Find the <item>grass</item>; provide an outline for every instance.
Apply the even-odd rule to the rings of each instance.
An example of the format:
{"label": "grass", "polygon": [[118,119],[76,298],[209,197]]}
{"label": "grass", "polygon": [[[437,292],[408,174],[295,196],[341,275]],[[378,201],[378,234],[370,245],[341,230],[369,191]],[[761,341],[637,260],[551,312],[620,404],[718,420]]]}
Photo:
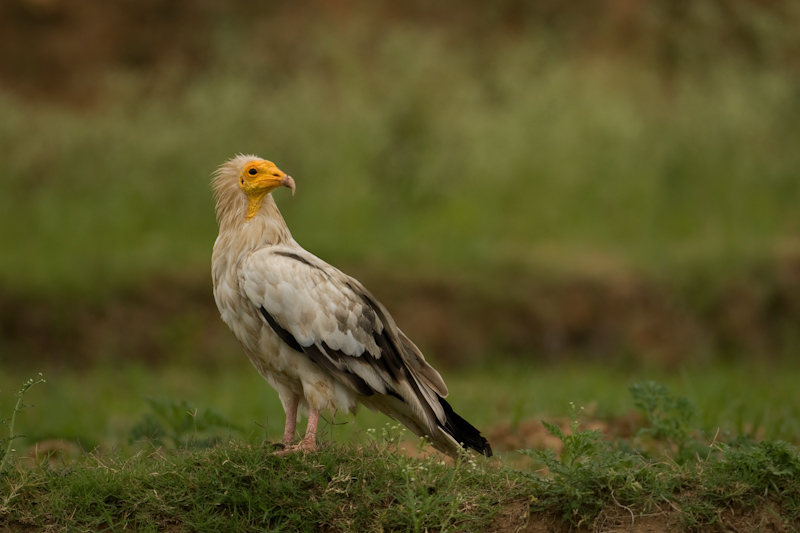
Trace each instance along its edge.
{"label": "grass", "polygon": [[[753,442],[736,440],[730,444],[703,441],[687,436],[686,429],[691,420],[685,407],[692,405],[684,398],[672,396],[664,386],[646,384],[631,387],[631,391],[651,422],[638,430],[637,437],[644,435],[656,439],[660,453],[654,454],[625,442],[605,443],[599,430],[581,430],[575,405],[570,406],[570,433],[565,433],[557,425],[544,422],[549,431],[563,442],[564,448],[559,458],[552,450],[523,451],[539,460],[549,469],[550,475],[532,480],[542,488],[534,506],[540,510],[556,508],[561,511],[563,520],[577,525],[597,519],[603,510],[616,506],[629,512],[632,524],[637,514],[658,510],[663,500],[678,510],[685,527],[697,528],[723,521],[722,515],[726,508],[749,508],[766,505],[784,526],[799,519],[796,495],[796,475],[800,468],[800,450],[782,441]],[[669,414],[665,406],[683,405],[684,409]],[[662,424],[666,418],[672,423]]]}
{"label": "grass", "polygon": [[[242,357],[213,372],[193,370],[186,366],[169,366],[156,370],[134,364],[83,370],[61,370],[45,376],[47,384],[30,392],[26,402],[32,404],[17,423],[17,433],[27,435],[15,443],[21,454],[38,444],[64,440],[84,450],[136,450],[135,442],[152,440],[155,422],[160,422],[167,445],[174,445],[197,432],[197,414],[209,428],[198,439],[216,435],[239,438],[252,444],[267,439],[277,441],[282,435],[284,415],[276,394]],[[623,370],[588,366],[528,368],[503,363],[496,367],[444,372],[454,409],[484,431],[503,423],[513,432],[522,422],[557,416],[570,401],[587,409],[593,420],[612,421],[625,417],[633,408],[627,387],[633,383],[656,380],[700,406],[692,427],[701,427],[710,440],[718,429],[759,439],[779,439],[800,443],[800,412],[796,400],[797,369],[787,365],[772,369],[737,367],[687,371],[680,374]],[[321,438],[325,441],[344,443],[363,443],[370,428],[382,428],[387,418],[363,409],[355,417],[337,416],[333,424],[322,423]],[[0,407],[8,405],[7,392],[29,377],[25,370],[11,370],[0,375]],[[164,410],[177,408],[178,417]]]}
{"label": "grass", "polygon": [[[795,243],[800,224],[793,200],[799,192],[796,81],[781,70],[726,61],[698,75],[688,70],[665,91],[658,73],[632,61],[584,63],[558,54],[545,42],[529,37],[497,42],[482,55],[449,42],[443,35],[407,26],[390,26],[377,46],[363,49],[370,31],[354,24],[343,39],[319,27],[309,36],[303,61],[326,66],[280,72],[263,49],[243,48],[238,60],[221,59],[183,86],[169,78],[154,87],[131,77],[111,78],[107,99],[93,111],[23,104],[10,95],[0,95],[0,142],[6,154],[0,221],[3,242],[15,252],[0,258],[0,282],[26,289],[102,294],[105,288],[163,273],[204,274],[215,230],[208,180],[215,167],[237,152],[254,152],[273,159],[298,179],[298,196],[277,198],[299,242],[330,261],[436,272],[490,272],[500,264],[549,271],[639,271],[670,278],[705,267],[720,273]],[[263,71],[281,77],[281,83],[267,83]]]}
{"label": "grass", "polygon": [[543,420],[548,431],[562,442],[560,456],[551,449],[522,451],[536,462],[520,467],[497,458],[489,461],[464,455],[451,462],[436,455],[414,458],[397,452],[403,433],[394,425],[363,443],[325,443],[317,453],[274,456],[268,444],[227,437],[211,443],[192,437],[177,448],[151,441],[149,446],[134,453],[98,451],[77,460],[14,460],[0,476],[0,523],[11,530],[29,527],[54,530],[116,530],[159,531],[170,528],[197,531],[270,531],[500,530],[503,519],[518,527],[524,514],[526,521],[553,515],[573,526],[641,519],[655,514],[695,529],[722,521],[736,525],[736,516],[751,516],[757,509],[761,520],[769,519],[783,527],[795,527],[800,519],[800,450],[787,442],[715,435],[710,441],[694,423],[695,404],[660,385],[645,383],[631,386],[631,392],[645,419],[632,439],[605,439],[601,431],[582,428],[582,410],[570,402],[568,430]]}
{"label": "grass", "polygon": [[80,530],[99,528],[159,531],[171,526],[194,531],[316,531],[323,529],[338,531],[377,531],[381,529],[423,531],[433,528],[481,528],[490,518],[482,511],[493,498],[485,489],[486,471],[463,465],[453,468],[435,459],[413,461],[384,447],[369,446],[357,452],[332,446],[320,453],[279,458],[266,449],[232,442],[207,450],[181,453],[144,454],[128,459],[100,457],[61,476],[57,469],[16,470],[2,481],[14,484],[14,503],[1,508],[9,522],[61,529],[68,523]]}

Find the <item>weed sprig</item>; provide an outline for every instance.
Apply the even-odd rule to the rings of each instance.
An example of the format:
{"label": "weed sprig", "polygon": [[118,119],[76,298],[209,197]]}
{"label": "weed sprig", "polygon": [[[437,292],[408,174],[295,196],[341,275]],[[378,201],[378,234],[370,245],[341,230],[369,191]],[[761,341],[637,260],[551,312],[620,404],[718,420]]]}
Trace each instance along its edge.
{"label": "weed sprig", "polygon": [[0,451],[5,444],[5,450],[0,458],[0,473],[4,472],[6,466],[11,453],[14,451],[12,447],[13,441],[24,436],[15,432],[16,416],[26,407],[32,406],[23,403],[24,397],[30,388],[45,381],[40,373],[37,378],[31,378],[16,392],[17,401],[12,411],[10,420],[0,420],[0,424],[8,426],[8,437],[0,438]]}
{"label": "weed sprig", "polygon": [[220,434],[225,433],[229,435],[241,433],[241,429],[220,413],[212,409],[202,409],[194,408],[185,400],[176,401],[168,399],[149,398],[145,399],[151,410],[144,414],[142,418],[131,430],[129,436],[129,443],[142,442],[148,442],[156,446],[185,447],[207,447],[220,443]]}

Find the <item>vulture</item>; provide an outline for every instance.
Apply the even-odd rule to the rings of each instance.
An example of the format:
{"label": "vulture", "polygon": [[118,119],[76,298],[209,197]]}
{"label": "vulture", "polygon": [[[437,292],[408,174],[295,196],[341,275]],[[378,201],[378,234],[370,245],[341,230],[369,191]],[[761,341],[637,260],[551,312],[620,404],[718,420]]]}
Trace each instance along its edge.
{"label": "vulture", "polygon": [[[213,294],[222,318],[241,343],[252,364],[278,394],[286,415],[282,452],[316,449],[318,419],[323,411],[354,413],[359,403],[401,422],[419,437],[426,436],[435,448],[454,457],[462,447],[491,457],[491,446],[475,427],[458,415],[444,399],[449,393],[441,376],[426,360],[415,344],[399,329],[389,312],[361,283],[302,248],[292,236],[271,194],[277,187],[288,187],[294,196],[295,181],[271,162],[251,155],[238,155],[220,166],[212,178],[219,232],[212,254]],[[299,411],[308,412],[307,431],[301,441],[295,445],[295,430]]]}

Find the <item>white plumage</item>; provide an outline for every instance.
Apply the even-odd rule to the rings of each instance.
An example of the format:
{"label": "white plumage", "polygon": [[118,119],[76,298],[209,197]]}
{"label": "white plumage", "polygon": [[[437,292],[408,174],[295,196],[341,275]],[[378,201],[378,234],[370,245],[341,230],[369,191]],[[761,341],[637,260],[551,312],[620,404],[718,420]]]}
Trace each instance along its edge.
{"label": "white plumage", "polygon": [[[215,299],[223,320],[228,324],[257,370],[277,390],[287,416],[283,442],[287,450],[315,448],[319,412],[332,411],[354,412],[359,402],[398,420],[419,436],[427,435],[436,448],[453,456],[460,445],[491,456],[491,447],[475,428],[452,411],[445,399],[449,391],[438,372],[427,363],[418,348],[399,329],[386,309],[357,281],[303,249],[291,235],[270,193],[280,185],[295,190],[295,181],[270,162],[253,156],[240,155],[223,164],[216,172],[213,181],[220,232],[213,249],[212,266]],[[304,439],[294,446],[294,437],[298,408],[308,409],[309,421]]]}

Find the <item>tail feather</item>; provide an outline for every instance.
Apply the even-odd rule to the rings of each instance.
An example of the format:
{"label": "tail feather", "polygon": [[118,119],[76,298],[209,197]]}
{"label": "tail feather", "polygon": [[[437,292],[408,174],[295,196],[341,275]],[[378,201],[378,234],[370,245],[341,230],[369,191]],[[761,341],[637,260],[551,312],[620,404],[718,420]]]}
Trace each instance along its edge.
{"label": "tail feather", "polygon": [[492,452],[491,447],[487,439],[482,436],[478,430],[463,418],[454,412],[451,406],[443,398],[439,398],[440,403],[445,412],[446,420],[443,426],[440,426],[442,430],[456,441],[460,445],[465,448],[470,448],[487,457],[492,457]]}
{"label": "tail feather", "polygon": [[438,399],[445,414],[445,420],[443,424],[439,424],[437,430],[432,434],[425,421],[402,399],[393,396],[376,394],[368,397],[360,397],[361,403],[371,410],[377,412],[381,412],[390,417],[401,422],[416,435],[421,437],[426,436],[430,438],[430,444],[435,448],[445,454],[456,457],[460,448],[471,449],[488,457],[492,456],[492,450],[487,440],[481,436],[479,431],[461,417],[455,413],[450,405],[440,397]]}

